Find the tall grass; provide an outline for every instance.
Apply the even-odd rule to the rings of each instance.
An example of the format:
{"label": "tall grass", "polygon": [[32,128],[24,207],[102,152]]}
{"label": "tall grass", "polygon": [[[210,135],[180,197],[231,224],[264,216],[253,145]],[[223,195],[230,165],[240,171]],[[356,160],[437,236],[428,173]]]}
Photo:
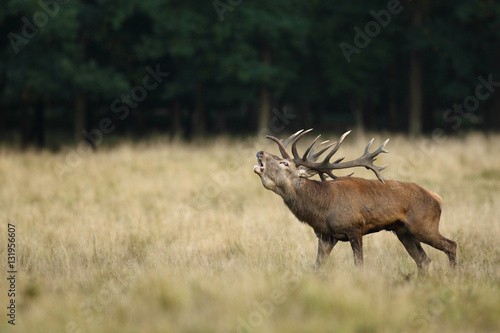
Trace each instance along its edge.
{"label": "tall grass", "polygon": [[[449,270],[446,254],[424,245],[425,249],[433,261],[428,276],[418,278],[415,264],[392,233],[382,232],[364,237],[365,268],[355,269],[351,248],[346,242],[337,245],[325,266],[319,271],[312,271],[317,241],[311,228],[298,222],[275,193],[265,190],[252,170],[257,149],[277,153],[275,144],[260,139],[234,142],[224,138],[193,144],[155,140],[139,143],[124,143],[112,148],[101,147],[96,153],[83,155],[61,178],[57,166],[67,164],[68,152],[19,152],[0,146],[0,255],[2,276],[6,276],[7,223],[16,224],[18,255],[16,326],[9,325],[5,313],[0,322],[0,332],[414,332],[438,331],[443,332],[492,331],[500,327],[500,221],[500,136],[472,134],[464,138],[447,139],[441,142],[393,136],[388,146],[390,154],[381,156],[377,164],[391,164],[383,173],[389,179],[414,181],[440,194],[444,199],[441,234],[458,242],[458,269]],[[339,154],[354,159],[361,153],[368,137],[347,139]],[[0,281],[1,307],[6,314],[8,281],[4,277]],[[369,172],[355,169],[355,176],[374,178]],[[376,144],[386,138],[376,134]]]}

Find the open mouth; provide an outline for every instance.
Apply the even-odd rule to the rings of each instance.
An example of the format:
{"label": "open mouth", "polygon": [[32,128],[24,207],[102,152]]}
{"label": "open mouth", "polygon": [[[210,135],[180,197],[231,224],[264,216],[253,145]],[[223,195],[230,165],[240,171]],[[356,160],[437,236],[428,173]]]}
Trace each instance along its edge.
{"label": "open mouth", "polygon": [[255,173],[259,174],[263,172],[264,170],[264,165],[260,158],[259,157],[257,153],[257,155],[258,165],[255,165],[253,170],[254,170]]}

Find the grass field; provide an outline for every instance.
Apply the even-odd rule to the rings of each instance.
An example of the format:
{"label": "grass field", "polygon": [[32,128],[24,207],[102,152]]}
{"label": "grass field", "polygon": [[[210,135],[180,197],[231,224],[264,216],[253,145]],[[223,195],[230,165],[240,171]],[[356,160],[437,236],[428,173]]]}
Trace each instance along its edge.
{"label": "grass field", "polygon": [[[189,144],[158,138],[136,143],[122,143],[111,147],[101,146],[96,153],[73,150],[57,152],[21,152],[0,145],[0,269],[1,314],[0,332],[370,332],[491,332],[500,328],[500,136],[475,134],[436,142],[428,139],[410,140],[404,137],[376,134],[375,145],[390,136],[389,153],[379,158],[378,164],[390,163],[383,173],[388,179],[413,181],[442,195],[444,202],[440,233],[458,243],[458,269],[451,271],[445,254],[423,245],[433,262],[426,277],[417,276],[416,265],[393,234],[386,231],[364,237],[365,267],[356,269],[349,243],[338,243],[322,270],[313,271],[317,241],[311,228],[298,222],[276,194],[264,189],[259,178],[251,171],[256,163],[255,152],[263,149],[277,155],[276,145],[259,138],[233,142],[226,138]],[[7,224],[15,224],[17,257],[15,326],[8,324]],[[348,158],[356,158],[370,137],[348,137],[339,153]],[[375,177],[364,170],[355,170],[355,176]]]}

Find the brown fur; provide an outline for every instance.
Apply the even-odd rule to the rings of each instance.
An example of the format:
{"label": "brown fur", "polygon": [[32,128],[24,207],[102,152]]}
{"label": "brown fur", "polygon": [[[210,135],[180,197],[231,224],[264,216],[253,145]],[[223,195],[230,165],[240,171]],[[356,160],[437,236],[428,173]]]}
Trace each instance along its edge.
{"label": "brown fur", "polygon": [[420,243],[425,243],[446,253],[452,267],[456,265],[456,243],[440,235],[439,228],[442,200],[437,194],[427,190],[414,183],[388,180],[384,182],[352,177],[344,177],[322,182],[308,179],[309,174],[307,168],[296,166],[292,159],[285,159],[261,151],[257,155],[261,164],[253,169],[261,178],[263,185],[281,196],[288,207],[299,220],[310,225],[318,237],[318,254],[315,266],[319,267],[326,259],[337,241],[349,241],[353,249],[355,264],[363,264],[362,235],[385,230],[393,231],[402,243],[421,271],[425,270],[430,262]]}

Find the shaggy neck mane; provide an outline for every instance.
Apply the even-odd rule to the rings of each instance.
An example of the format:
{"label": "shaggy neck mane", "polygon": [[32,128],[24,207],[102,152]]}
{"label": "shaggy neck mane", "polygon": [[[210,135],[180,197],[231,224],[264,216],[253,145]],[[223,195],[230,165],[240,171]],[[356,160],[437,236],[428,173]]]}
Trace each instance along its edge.
{"label": "shaggy neck mane", "polygon": [[328,209],[330,203],[333,199],[331,195],[327,196],[325,195],[327,187],[331,186],[331,181],[325,182],[321,182],[304,178],[302,178],[298,184],[289,190],[289,192],[282,196],[284,201],[287,206],[294,214],[297,218],[303,222],[309,222],[319,217],[324,211]]}

